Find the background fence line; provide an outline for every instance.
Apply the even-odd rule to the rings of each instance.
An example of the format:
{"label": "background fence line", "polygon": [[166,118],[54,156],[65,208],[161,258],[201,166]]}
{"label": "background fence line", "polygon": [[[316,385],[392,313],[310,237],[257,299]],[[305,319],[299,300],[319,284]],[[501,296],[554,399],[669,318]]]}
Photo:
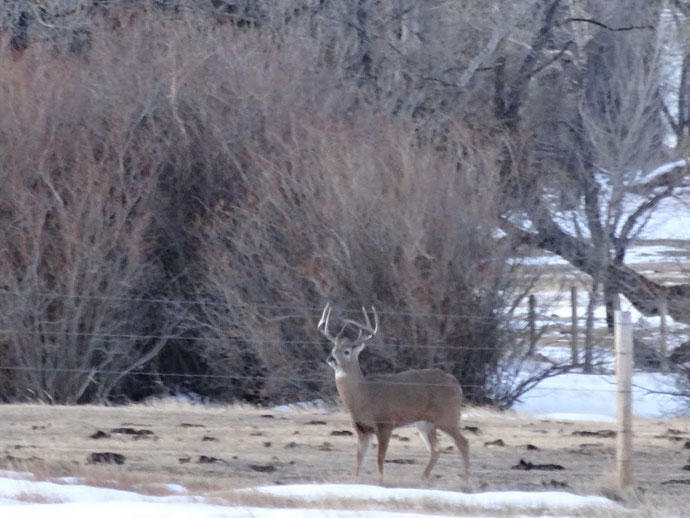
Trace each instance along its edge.
{"label": "background fence line", "polygon": [[[32,297],[39,297],[47,299],[64,299],[93,300],[123,302],[141,302],[164,305],[177,305],[207,307],[223,307],[239,309],[247,308],[274,309],[301,311],[313,314],[318,318],[323,310],[323,306],[288,303],[278,303],[262,301],[252,301],[240,303],[223,301],[178,299],[161,297],[127,297],[61,293],[57,292],[18,292],[0,289],[0,297],[9,296],[21,298]],[[538,320],[545,321],[561,325],[565,328],[575,322],[579,323],[586,320],[586,315],[580,315],[571,310],[571,314],[559,320],[550,315],[545,314],[551,307],[548,303],[540,314],[538,307],[539,298],[534,294],[525,295],[522,299],[525,303],[524,314],[517,315],[513,314],[520,306],[512,307],[502,315],[524,320],[526,325],[531,321],[530,313]],[[484,316],[467,313],[400,310],[383,308],[376,311],[381,315],[404,317],[457,319],[467,319],[491,321],[495,320],[495,316]],[[361,313],[361,308],[351,308],[343,306],[337,306],[340,313],[357,315]],[[571,296],[571,308],[577,306],[577,295]],[[299,319],[305,315],[295,315]],[[640,320],[648,317],[642,316]],[[653,315],[657,317],[662,315]],[[572,288],[575,293],[576,289]]]}

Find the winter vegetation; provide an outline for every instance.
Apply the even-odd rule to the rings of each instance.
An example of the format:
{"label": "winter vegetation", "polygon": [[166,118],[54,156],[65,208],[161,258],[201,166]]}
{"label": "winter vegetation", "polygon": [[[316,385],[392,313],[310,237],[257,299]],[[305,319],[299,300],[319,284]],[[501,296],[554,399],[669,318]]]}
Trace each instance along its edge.
{"label": "winter vegetation", "polygon": [[[674,278],[634,267],[632,251],[646,240],[687,252],[688,232],[670,236],[651,232],[650,222],[670,205],[675,217],[688,211],[689,69],[686,2],[535,0],[527,2],[368,0],[340,3],[320,0],[256,1],[179,1],[8,0],[0,9],[0,184],[0,399],[7,402],[118,403],[183,391],[210,400],[271,404],[334,396],[332,374],[325,362],[329,347],[315,331],[322,306],[332,300],[339,315],[355,314],[363,303],[377,307],[382,329],[361,361],[366,372],[438,367],[456,376],[469,402],[507,408],[541,379],[580,367],[578,357],[534,367],[532,342],[555,333],[548,321],[531,330],[524,312],[530,293],[562,289],[557,274],[529,262],[545,251],[560,258],[589,298],[585,309],[587,347],[610,347],[608,327],[594,325],[594,313],[602,303],[609,323],[619,293],[645,318],[667,313],[674,326],[690,324],[690,288],[682,265]],[[671,368],[689,380],[681,348]],[[598,367],[586,353],[583,368],[589,373]]]}
{"label": "winter vegetation", "polygon": [[[5,0],[0,6],[0,403],[0,428],[0,513],[4,516],[426,516],[681,516],[687,506],[688,460],[690,396],[690,245],[690,1],[557,0],[353,0]],[[350,484],[356,444],[326,360],[334,345],[318,334],[322,309],[330,301],[335,322],[361,318],[363,305],[379,317],[359,361],[366,376],[435,367],[457,378],[465,402],[460,428],[470,444],[470,478],[459,478],[458,444],[443,436],[428,489],[415,489],[429,454],[410,428],[395,428],[386,462],[386,487],[375,487],[374,454],[364,459],[360,484]],[[633,312],[636,372],[633,379],[635,489],[626,494],[615,487],[613,312],[619,307]],[[392,405],[355,403],[352,413],[388,410]],[[354,339],[348,326],[337,338]]]}

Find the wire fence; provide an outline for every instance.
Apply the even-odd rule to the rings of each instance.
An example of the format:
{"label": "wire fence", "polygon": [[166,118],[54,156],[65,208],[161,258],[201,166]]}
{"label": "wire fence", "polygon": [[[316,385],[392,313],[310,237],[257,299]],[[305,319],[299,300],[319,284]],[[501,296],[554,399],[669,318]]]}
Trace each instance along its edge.
{"label": "wire fence", "polygon": [[[113,369],[93,367],[65,367],[47,366],[19,365],[0,362],[0,371],[12,372],[78,374],[93,377],[101,375],[116,376],[149,377],[159,379],[188,380],[192,379],[206,380],[245,381],[249,382],[306,384],[310,383],[329,384],[333,383],[333,375],[315,376],[270,374],[266,375],[253,374],[247,375],[232,373],[187,373],[137,369]],[[602,388],[548,385],[547,391],[551,392],[616,393],[616,386],[611,374],[593,374],[604,382],[610,384],[611,388]],[[394,379],[385,379],[384,384],[396,386],[433,387],[448,387],[448,382],[439,383],[423,381],[405,380],[398,380]],[[637,384],[635,387],[647,393],[662,393],[690,398],[690,394],[680,391],[661,391],[657,388],[652,388]],[[461,383],[465,389],[487,389],[486,385]],[[570,364],[563,363],[563,372],[570,370]],[[370,383],[374,385],[380,384],[381,380],[374,378]]]}
{"label": "wire fence", "polygon": [[[240,336],[229,336],[221,338],[210,336],[190,336],[183,334],[147,334],[125,333],[102,333],[67,331],[33,330],[0,330],[0,336],[16,336],[72,337],[128,340],[144,341],[151,340],[175,340],[195,342],[204,342],[222,344],[237,342],[254,345],[273,346],[332,346],[325,340],[318,341],[279,339],[262,339],[244,335]],[[413,349],[428,350],[485,351],[506,351],[507,347],[491,346],[463,346],[445,345],[441,343],[424,344],[416,343],[388,342],[382,343],[373,341],[368,343],[368,347]],[[542,345],[556,345],[562,342],[554,340]]]}
{"label": "wire fence", "polygon": [[[18,372],[77,374],[88,376],[111,375],[123,375],[178,379],[209,379],[230,381],[299,383],[333,383],[333,376],[286,376],[279,373],[266,375],[245,375],[232,373],[216,374],[167,372],[143,369],[125,370],[119,369],[16,365],[0,362],[0,373],[13,371]],[[584,479],[590,479],[593,472],[605,473],[615,466],[613,442],[606,442],[616,430],[610,430],[611,434],[606,434],[594,444],[599,449],[593,458],[585,448],[580,454],[588,456],[586,461],[574,461],[571,456],[568,461],[556,459],[565,466],[550,467],[559,473],[534,471],[529,476],[536,477],[578,477]],[[485,441],[479,436],[471,440],[475,459],[479,458],[479,466],[474,466],[472,472],[475,477],[495,477],[499,470],[520,470],[523,454],[526,459],[528,452],[520,453],[526,445],[508,444],[496,447],[506,451],[505,460],[498,464],[493,453],[488,458],[477,449],[492,447],[491,441]],[[247,459],[241,460],[237,456],[259,456],[260,440],[254,450],[249,450],[247,445],[236,448],[224,446],[211,448],[187,446],[188,450],[200,454],[206,450],[215,457],[220,470],[236,464],[240,468]],[[659,458],[650,456],[648,445],[634,455],[635,477],[657,484]],[[548,391],[552,393],[593,393],[612,396],[617,392],[614,379],[603,377],[611,388],[597,388],[577,386],[549,386]],[[330,444],[323,452],[330,466],[343,466],[333,472],[348,471],[353,452],[348,452],[346,447],[333,448]],[[423,465],[428,461],[428,454],[424,453],[424,446],[422,442],[410,449],[390,455],[388,460]],[[146,457],[159,456],[180,456],[189,455],[182,449],[156,446],[154,442],[146,441]],[[331,426],[346,426],[352,422],[343,413],[326,414],[322,411],[306,411],[306,415],[317,416]],[[83,446],[63,446],[59,445],[50,449],[66,456],[87,456],[93,451],[93,447]],[[205,338],[180,335],[144,335],[132,334],[127,337],[138,340],[149,339],[154,336],[158,339],[201,340]],[[546,454],[558,455],[562,448],[574,448],[562,437],[547,449]],[[116,448],[121,454],[139,456],[143,453],[141,448],[126,445],[119,442]],[[665,437],[653,432],[637,433],[637,441],[671,440],[671,436]],[[416,387],[448,386],[444,384],[389,380],[389,383]],[[392,346],[427,348],[431,345],[407,343]],[[280,464],[281,457],[290,458],[291,454],[286,450],[271,461]],[[300,468],[287,466],[275,468],[284,471],[294,470],[297,477]],[[669,452],[663,460],[668,465],[673,465],[674,460]],[[398,425],[394,421],[377,420],[374,424]],[[96,338],[105,338],[102,333],[79,333]],[[324,342],[307,343],[295,339],[294,344],[318,345]],[[233,428],[233,436],[238,437],[244,428]],[[255,428],[260,425],[247,422],[239,426]],[[604,429],[615,426],[610,423],[601,423],[598,427]],[[281,344],[282,340],[267,340],[260,343]],[[466,388],[484,389],[483,385],[466,385]],[[670,444],[664,451],[682,448]],[[299,421],[299,414],[294,414],[290,421]],[[532,439],[539,443],[540,437],[536,432]],[[304,446],[319,449],[318,443]],[[494,346],[480,349],[492,350],[500,349]],[[574,445],[578,441],[573,437],[571,441]],[[241,340],[248,337],[230,337]],[[276,413],[270,408],[264,411]],[[9,335],[15,331],[5,330]],[[501,433],[508,433],[505,427]],[[191,458],[184,462],[193,462]],[[324,434],[324,439],[331,436]],[[449,454],[459,453],[444,451]],[[181,413],[186,412],[182,406]]]}
{"label": "wire fence", "polygon": [[[209,372],[177,372],[147,368],[145,364],[123,369],[122,364],[104,362],[87,365],[77,359],[65,362],[59,353],[54,358],[44,355],[42,360],[30,355],[25,358],[17,357],[14,361],[0,360],[0,373],[61,374],[89,377],[96,383],[104,377],[154,378],[173,385],[192,380],[243,382],[249,384],[332,385],[332,375],[305,375],[303,370],[313,368],[315,362],[325,361],[330,344],[325,340],[266,338],[235,333],[230,336],[217,336],[217,332],[204,329],[199,332],[143,333],[78,331],[40,328],[58,325],[54,322],[36,326],[32,329],[0,329],[0,346],[4,337],[8,339],[18,336],[58,339],[63,338],[82,338],[96,341],[127,340],[137,342],[156,341],[178,341],[194,343],[208,343],[223,346],[234,344],[241,346],[272,347],[280,349],[310,347],[323,352],[324,358],[292,358],[285,371],[293,374],[279,372],[272,374],[242,373],[239,366],[236,373],[226,368],[209,369]],[[240,304],[232,304],[210,301],[194,301],[165,298],[135,297],[118,297],[37,291],[21,293],[0,289],[0,297],[37,297],[47,299],[67,299],[132,302],[172,305],[190,305],[231,306],[235,308],[267,308],[284,311],[289,315],[301,311],[318,318],[324,309],[313,305],[273,304],[259,301]],[[504,345],[450,345],[438,340],[432,343],[384,342],[377,339],[369,343],[369,347],[390,350],[400,349],[425,351],[476,352],[500,352],[528,359],[527,347],[523,341],[511,348]],[[560,331],[547,339],[543,334],[539,338],[539,348],[559,347],[564,350],[560,360],[551,360],[551,365],[545,365],[542,370],[552,369],[549,375],[574,369],[578,366],[567,354],[570,327],[567,322],[542,312],[539,317],[543,327],[554,326]],[[389,310],[380,311],[381,315],[396,317],[468,318],[476,316],[457,313],[417,312]],[[611,342],[604,347],[598,346],[593,363],[603,377],[612,372]],[[585,390],[598,393],[616,393],[615,384],[611,381],[611,389],[549,386],[549,390],[556,392]],[[396,380],[393,384],[419,387],[437,385],[433,383]],[[462,383],[465,389],[482,391],[488,389],[485,384]],[[502,370],[509,383],[514,383],[518,376],[509,367]],[[653,388],[636,387],[649,393],[657,392]],[[358,313],[362,310],[344,310],[340,313]],[[494,381],[497,389],[502,390],[501,382]],[[679,392],[666,391],[673,395]],[[313,386],[308,392],[315,392]],[[315,328],[313,336],[318,336]]]}
{"label": "wire fence", "polygon": [[[14,297],[22,299],[32,298],[111,302],[140,303],[154,304],[166,306],[196,307],[200,308],[209,307],[225,308],[237,310],[258,309],[283,311],[286,318],[302,318],[306,315],[313,316],[318,319],[324,308],[321,306],[291,302],[280,303],[261,301],[236,302],[211,300],[201,297],[193,300],[162,297],[131,297],[70,293],[36,291],[20,292],[0,288],[0,297]],[[528,297],[526,293],[521,299],[522,303],[516,306],[508,305],[501,314],[479,315],[475,313],[424,311],[415,311],[390,308],[377,309],[377,313],[386,316],[397,317],[430,318],[442,320],[460,319],[464,320],[493,321],[502,316],[515,316],[515,310],[527,310]],[[538,320],[545,323],[562,325],[566,319],[569,323],[572,315],[560,316],[554,314],[553,305],[559,306],[561,297],[545,297],[546,302],[542,304],[543,309],[537,313]],[[361,315],[362,308],[351,309],[343,306],[339,311],[344,314],[353,315]],[[587,317],[583,311],[577,311],[577,321],[584,322]],[[644,323],[647,317],[639,314],[637,323]],[[524,313],[517,316],[526,320],[528,315]],[[602,307],[601,303],[596,307]]]}
{"label": "wire fence", "polygon": [[[290,347],[320,347],[326,351],[331,345],[325,340],[268,339],[245,335],[219,336],[196,335],[188,332],[176,333],[136,333],[53,330],[40,329],[0,329],[0,338],[18,336],[85,338],[98,340],[167,341],[181,341],[223,344],[238,343],[257,346]],[[0,363],[0,371],[11,372],[52,373],[75,374],[93,376],[132,376],[174,380],[187,379],[225,380],[229,381],[303,383],[331,383],[332,377],[322,376],[245,375],[234,373],[188,373],[147,370],[140,367],[126,370],[108,368],[103,365],[89,366],[56,366],[45,360],[43,365],[34,365],[6,362]],[[41,292],[19,293],[7,290],[0,290],[0,296],[54,298],[89,300],[137,302],[178,305],[205,304],[216,306],[227,306],[232,304],[208,301],[201,302],[163,298],[139,298]],[[375,340],[369,343],[369,347],[385,349],[403,349],[445,351],[469,351],[506,352],[512,350],[505,346],[478,346],[448,345],[442,342],[428,343],[390,342],[382,343]],[[304,311],[318,318],[322,312],[323,308],[306,305],[271,304],[263,302],[250,302],[233,306],[238,308],[255,307],[277,309],[293,312]],[[380,314],[399,317],[469,318],[475,316],[453,313],[418,312],[385,310]],[[546,340],[540,337],[540,347],[558,346],[566,348],[567,335]],[[545,321],[567,332],[569,325],[549,315],[541,315]],[[314,361],[293,360],[291,365],[292,371],[298,371],[306,365],[312,366]],[[484,389],[484,385],[463,384],[467,389]],[[428,383],[400,382],[398,384],[420,386]],[[599,392],[615,392],[613,385],[611,390],[589,389]],[[552,390],[579,390],[575,388],[557,388]],[[559,364],[567,366],[571,360],[563,360]],[[524,349],[524,344],[513,351]],[[349,313],[356,313],[360,310],[353,310]],[[58,357],[54,363],[60,363]]]}
{"label": "wire fence", "polygon": [[[218,374],[161,372],[155,371],[142,371],[78,368],[36,367],[7,365],[0,363],[0,371],[20,371],[50,373],[67,373],[96,375],[100,374],[111,375],[125,375],[167,378],[177,378],[231,380],[274,382],[308,383],[317,382],[333,382],[333,376],[313,377],[296,376],[262,375]],[[612,389],[600,389],[569,387],[559,387],[549,386],[548,390],[559,391],[592,392],[615,393],[615,382],[611,381]],[[447,387],[448,383],[437,383],[406,381],[398,381],[394,380],[385,380],[386,384],[397,386],[413,386],[417,387],[424,386],[429,387],[440,386]],[[485,385],[469,384],[462,384],[466,388],[485,388]],[[381,383],[379,379],[369,382],[375,385]],[[601,375],[601,379],[608,381],[607,375]]]}
{"label": "wire fence", "polygon": [[[305,304],[287,303],[274,303],[262,301],[254,301],[239,303],[228,301],[217,301],[200,298],[194,300],[154,297],[130,297],[35,291],[29,292],[22,292],[0,289],[0,297],[32,298],[111,302],[145,303],[169,306],[195,307],[200,309],[212,307],[240,310],[278,310],[284,313],[280,316],[285,319],[311,317],[318,319],[323,311],[323,307]],[[394,309],[376,309],[380,315],[398,318],[436,319],[440,321],[460,319],[466,321],[484,321],[494,323],[502,318],[514,320],[513,325],[517,327],[528,325],[527,303],[528,297],[524,296],[521,304],[508,306],[498,313],[487,315],[472,313],[417,311]],[[20,329],[14,330],[0,330],[0,334],[19,333],[67,334],[71,336],[94,336],[145,339],[166,338],[192,340],[204,340],[209,338],[189,336],[189,334],[150,334],[144,335],[129,333],[103,333]],[[541,327],[555,326],[565,328],[572,323],[573,315],[562,316],[555,314],[553,310],[554,304],[558,305],[558,298],[547,301],[535,316]],[[360,315],[363,308],[353,309],[344,307],[339,309],[342,315]],[[588,317],[581,311],[576,311],[576,319],[578,323],[586,322]],[[646,325],[648,317],[639,314],[636,325]],[[292,343],[289,339],[282,343]],[[601,317],[594,320],[602,321]]]}
{"label": "wire fence", "polygon": [[[189,307],[210,307],[229,308],[237,310],[248,309],[267,309],[285,311],[287,316],[291,313],[299,312],[317,317],[322,314],[324,307],[306,304],[288,303],[279,303],[263,301],[255,301],[239,303],[230,301],[218,301],[201,298],[193,300],[167,298],[163,297],[131,297],[78,294],[79,293],[69,294],[57,292],[19,292],[0,289],[0,296],[10,296],[20,298],[26,298],[37,297],[45,299],[63,299],[111,302],[142,303]],[[377,309],[378,314],[391,316],[404,317],[450,319],[464,319],[493,321],[496,317],[495,315],[485,316],[469,313],[437,312],[409,311],[397,309]],[[342,308],[340,312],[348,314],[361,314],[361,308],[354,309]]]}

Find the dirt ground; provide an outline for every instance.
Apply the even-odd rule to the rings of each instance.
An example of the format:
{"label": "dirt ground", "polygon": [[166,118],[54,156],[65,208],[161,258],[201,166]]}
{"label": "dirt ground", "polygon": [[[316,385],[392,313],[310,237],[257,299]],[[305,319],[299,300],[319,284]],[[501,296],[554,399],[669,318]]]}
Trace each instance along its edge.
{"label": "dirt ground", "polygon": [[[163,494],[167,493],[163,484],[181,483],[191,490],[219,496],[235,488],[263,485],[314,482],[351,482],[356,443],[345,412],[318,410],[270,410],[239,406],[214,408],[173,403],[119,407],[14,405],[0,405],[0,468],[32,471],[40,477],[83,476],[91,483]],[[501,413],[480,409],[467,409],[462,425],[471,446],[471,481],[462,480],[460,458],[447,437],[443,436],[443,452],[428,487],[466,491],[521,490],[533,491],[562,490],[584,494],[614,495],[615,424],[541,420],[509,412]],[[690,419],[636,420],[634,468],[638,491],[646,505],[673,510],[687,509],[690,503]],[[428,455],[414,427],[398,429],[390,445],[385,472],[387,486],[424,487],[418,479]],[[374,448],[366,458],[361,483],[376,483]]]}

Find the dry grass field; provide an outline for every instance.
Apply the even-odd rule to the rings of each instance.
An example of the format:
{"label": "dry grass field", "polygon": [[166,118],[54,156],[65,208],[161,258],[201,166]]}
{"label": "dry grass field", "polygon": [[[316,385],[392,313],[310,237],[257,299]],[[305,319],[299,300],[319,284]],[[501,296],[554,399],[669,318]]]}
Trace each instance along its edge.
{"label": "dry grass field", "polygon": [[[356,445],[344,412],[267,410],[241,406],[212,408],[173,403],[119,407],[8,405],[0,406],[0,468],[33,472],[39,477],[78,476],[95,485],[131,489],[150,494],[169,494],[166,484],[179,483],[196,493],[231,499],[233,489],[263,485],[350,481]],[[480,409],[469,409],[462,425],[471,444],[472,478],[468,483],[460,477],[460,459],[447,438],[443,438],[444,451],[428,485],[434,488],[467,491],[517,490],[532,491],[557,490],[618,497],[613,489],[614,424],[543,420]],[[641,509],[662,509],[672,512],[690,507],[690,419],[636,421],[635,466]],[[414,428],[398,429],[390,446],[386,468],[387,485],[420,487],[419,476],[426,460],[426,451]],[[365,462],[362,482],[375,484],[375,460],[371,451]]]}

